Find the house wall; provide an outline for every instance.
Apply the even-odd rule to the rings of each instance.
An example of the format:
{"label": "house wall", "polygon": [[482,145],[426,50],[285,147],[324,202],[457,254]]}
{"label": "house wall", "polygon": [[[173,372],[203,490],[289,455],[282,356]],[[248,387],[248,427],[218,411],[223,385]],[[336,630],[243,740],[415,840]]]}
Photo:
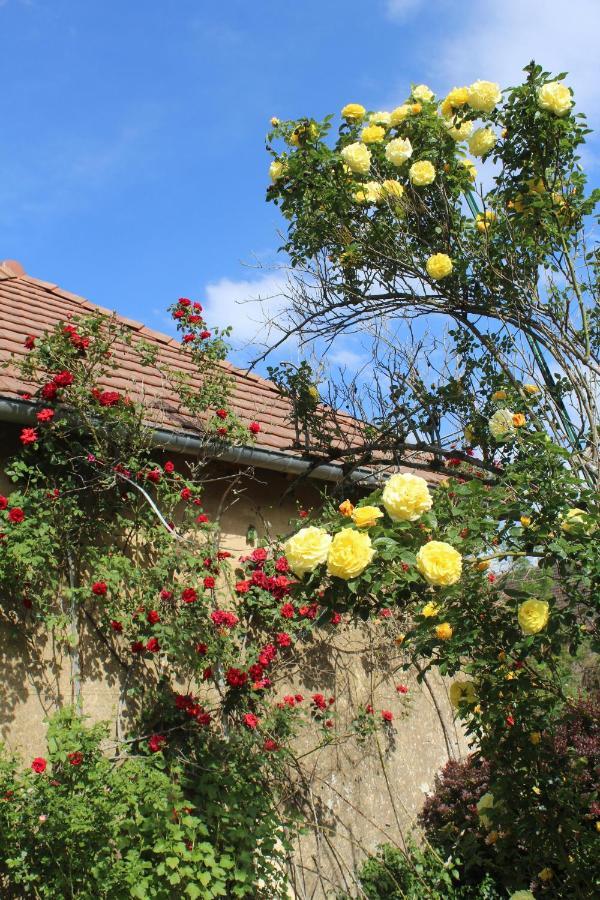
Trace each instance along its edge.
{"label": "house wall", "polygon": [[[399,678],[392,670],[402,650],[389,651],[394,642],[384,639],[386,624],[382,622],[353,632],[325,630],[309,649],[303,669],[288,689],[309,694],[317,690],[336,697],[337,735],[346,734],[357,709],[372,701],[377,715],[387,708],[394,714],[394,722],[384,735],[360,745],[355,739],[317,750],[318,735],[305,733],[298,741],[298,755],[302,757],[298,784],[308,818],[319,827],[300,841],[293,874],[297,897],[325,897],[336,887],[351,887],[353,866],[378,844],[389,840],[401,843],[433,782],[435,772],[452,756],[463,754],[465,745],[454,723],[445,683],[435,677],[419,686],[413,676],[401,676],[410,689],[406,700],[394,690]],[[3,618],[0,622],[0,660],[2,683],[0,710],[0,740],[28,760],[44,751],[45,718],[58,706],[71,700],[70,659],[42,629],[26,634]],[[281,499],[290,485],[290,479],[280,474],[259,470],[252,481],[243,482],[231,491],[221,517],[221,548],[237,554],[247,550],[246,538],[249,526],[255,527],[259,536],[285,534],[301,500],[303,506],[319,503],[316,489],[303,487],[300,497]],[[94,720],[115,720],[123,675],[104,645],[90,633],[81,642],[83,709]],[[204,508],[215,516],[222,498],[222,482],[216,481],[205,492]],[[16,447],[14,430],[7,429],[1,446],[7,456]],[[3,474],[0,458],[0,493],[9,493],[10,485]],[[225,467],[216,467],[215,476],[227,473]]]}

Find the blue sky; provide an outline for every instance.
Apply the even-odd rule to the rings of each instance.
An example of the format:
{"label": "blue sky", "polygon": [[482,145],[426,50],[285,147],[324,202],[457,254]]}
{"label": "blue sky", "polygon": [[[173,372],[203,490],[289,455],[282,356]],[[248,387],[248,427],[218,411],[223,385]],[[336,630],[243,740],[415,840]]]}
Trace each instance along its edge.
{"label": "blue sky", "polygon": [[548,68],[569,69],[579,102],[596,125],[600,106],[596,90],[596,42],[600,27],[600,4],[595,0],[461,0],[242,0],[0,0],[2,115],[0,125],[0,258],[20,259],[29,274],[51,281],[163,331],[169,327],[163,308],[182,294],[206,302],[211,322],[234,324],[240,339],[251,340],[258,315],[236,301],[278,290],[278,273],[254,268],[275,263],[280,222],[276,208],[263,202],[268,165],[263,141],[270,117],[322,116],[353,100],[379,110],[401,103],[411,82],[426,82],[439,93],[479,77],[511,84],[532,56]]}

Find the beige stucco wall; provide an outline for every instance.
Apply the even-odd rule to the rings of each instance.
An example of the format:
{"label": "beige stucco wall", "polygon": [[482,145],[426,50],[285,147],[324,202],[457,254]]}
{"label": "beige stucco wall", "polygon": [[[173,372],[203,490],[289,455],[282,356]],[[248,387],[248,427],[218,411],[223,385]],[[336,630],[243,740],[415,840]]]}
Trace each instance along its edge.
{"label": "beige stucco wall", "polygon": [[[383,708],[393,712],[395,721],[386,733],[361,745],[354,739],[314,751],[319,734],[304,734],[298,744],[301,774],[297,784],[306,815],[316,830],[300,840],[293,877],[297,897],[325,897],[336,888],[351,886],[354,866],[379,843],[390,841],[401,844],[437,772],[449,757],[463,753],[466,747],[454,724],[445,684],[432,675],[428,685],[418,686],[413,676],[393,674],[401,651],[385,635],[385,623],[350,632],[328,629],[311,647],[301,674],[297,674],[290,688],[308,695],[317,690],[336,697],[336,734],[346,735],[357,708],[371,701],[378,716]],[[70,660],[41,628],[27,636],[4,620],[0,622],[0,656],[2,692],[0,707],[0,737],[8,747],[28,759],[44,751],[44,718],[71,698]],[[221,516],[221,547],[235,554],[245,551],[248,526],[256,527],[259,536],[285,533],[298,504],[292,496],[280,502],[291,481],[287,476],[263,471],[255,473],[255,480],[244,480],[229,494]],[[94,720],[115,720],[123,675],[103,644],[91,635],[81,643],[83,709]],[[215,515],[222,499],[223,483],[216,480],[205,492],[205,510]],[[319,502],[317,492],[306,486],[299,492],[303,506]],[[409,685],[408,703],[394,690],[399,680]],[[0,494],[11,489],[0,470]],[[14,439],[10,434],[3,448],[9,451]],[[379,656],[374,665],[374,651],[379,646]]]}

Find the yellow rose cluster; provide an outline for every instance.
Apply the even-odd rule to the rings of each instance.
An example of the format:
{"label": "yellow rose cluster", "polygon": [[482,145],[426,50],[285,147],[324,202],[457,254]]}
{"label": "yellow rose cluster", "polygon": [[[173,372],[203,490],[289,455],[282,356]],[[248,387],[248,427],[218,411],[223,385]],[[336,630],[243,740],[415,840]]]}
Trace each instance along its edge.
{"label": "yellow rose cluster", "polygon": [[442,253],[438,253],[429,257],[426,263],[426,270],[428,275],[434,280],[440,280],[450,275],[453,269],[452,259],[446,254]]}
{"label": "yellow rose cluster", "polygon": [[382,501],[387,513],[393,521],[417,521],[423,514],[431,509],[433,502],[427,483],[423,478],[407,473],[392,475],[385,484],[382,495]]}
{"label": "yellow rose cluster", "polygon": [[[344,528],[332,538],[324,529],[312,525],[300,530],[285,542],[283,548],[291,569],[299,578],[313,571],[320,565],[327,562],[327,574],[347,580],[357,577],[370,563],[375,553],[369,535],[351,528]],[[366,518],[374,516],[372,507]],[[367,525],[366,520],[363,527]]]}
{"label": "yellow rose cluster", "polygon": [[416,555],[417,569],[430,585],[442,587],[451,586],[460,580],[462,572],[462,556],[456,549],[446,542],[432,540],[422,546]]}

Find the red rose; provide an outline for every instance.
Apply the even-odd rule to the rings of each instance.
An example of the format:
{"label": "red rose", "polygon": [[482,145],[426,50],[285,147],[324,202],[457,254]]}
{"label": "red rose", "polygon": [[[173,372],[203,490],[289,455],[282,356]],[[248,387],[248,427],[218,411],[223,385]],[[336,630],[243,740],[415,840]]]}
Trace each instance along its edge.
{"label": "red rose", "polygon": [[312,699],[314,706],[320,710],[326,710],[327,704],[324,695],[320,694],[321,693],[317,693],[312,695]]}
{"label": "red rose", "polygon": [[199,335],[200,339],[204,339],[203,340],[207,339],[211,337],[211,332],[206,330],[203,330]]}
{"label": "red rose", "polygon": [[285,556],[281,556],[276,560],[275,564],[275,568],[277,572],[284,573],[289,570],[289,564]]}
{"label": "red rose", "polygon": [[225,677],[227,682],[231,687],[240,688],[244,686],[248,679],[248,675],[239,669],[231,667],[227,671]]}
{"label": "red rose", "polygon": [[388,608],[384,608],[380,610],[379,614],[380,618],[385,619],[390,618],[392,615],[392,610]]}
{"label": "red rose", "polygon": [[198,324],[202,323],[202,317],[199,315],[193,314],[188,316],[188,323],[191,324]]}
{"label": "red rose", "polygon": [[233,555],[228,551],[218,551],[217,555],[217,559],[220,560],[224,560],[231,557]]}
{"label": "red rose", "polygon": [[144,644],[140,641],[136,641],[131,643],[131,652],[136,654],[139,653],[143,652],[144,648]]}
{"label": "red rose", "polygon": [[182,489],[180,493],[180,498],[186,501],[190,499],[192,495],[192,491],[188,488],[187,487]]}
{"label": "red rose", "polygon": [[200,655],[205,655],[207,651],[208,647],[206,643],[202,642],[198,642],[195,646],[195,651]]}
{"label": "red rose", "polygon": [[123,626],[121,622],[115,620],[111,620],[110,625],[113,631],[117,633],[121,633],[123,630]]}
{"label": "red rose", "polygon": [[69,762],[72,766],[79,766],[83,761],[83,753],[79,751],[75,751],[67,753],[67,758]]}
{"label": "red rose", "polygon": [[311,620],[315,620],[318,610],[318,604],[311,604],[300,607],[299,611],[299,615],[304,618]]}
{"label": "red rose", "polygon": [[271,752],[279,750],[279,746],[275,740],[268,738],[264,741],[263,746],[266,751]]}
{"label": "red rose", "polygon": [[97,581],[99,582],[94,582],[91,588],[92,593],[97,596],[105,596],[107,592],[107,584],[102,581]]}
{"label": "red rose", "polygon": [[24,345],[27,350],[33,350],[35,345],[36,337],[33,335],[28,335],[24,341]]}
{"label": "red rose", "polygon": [[489,573],[487,577],[489,583],[494,583],[496,579],[496,575],[493,573]]}
{"label": "red rose", "polygon": [[260,424],[258,422],[254,421],[253,420],[248,427],[250,432],[253,434],[257,434],[260,432],[261,428]]}
{"label": "red rose", "polygon": [[251,558],[253,562],[260,563],[266,561],[268,554],[266,548],[257,548],[252,551]]}
{"label": "red rose", "polygon": [[292,619],[295,614],[295,610],[294,606],[290,603],[284,603],[280,609],[280,615],[287,619]]}
{"label": "red rose", "polygon": [[203,681],[206,681],[212,677],[213,673],[212,667],[208,667],[203,670]]}
{"label": "red rose", "polygon": [[172,474],[175,470],[175,464],[171,461],[167,461],[164,466],[164,471],[168,474]]}
{"label": "red rose", "polygon": [[161,473],[159,469],[156,468],[146,473],[146,479],[154,483],[159,483],[161,478]]}
{"label": "red rose", "polygon": [[507,726],[511,727],[515,725],[515,720],[513,716],[512,715],[508,715],[505,720],[507,725]]}
{"label": "red rose", "polygon": [[199,524],[203,524],[208,522],[209,520],[209,516],[205,514],[201,514],[196,517],[195,521]]}
{"label": "red rose", "polygon": [[407,572],[408,571],[410,567],[408,563],[403,562],[402,564],[401,562],[401,568],[403,572]]}
{"label": "red rose", "polygon": [[32,770],[37,773],[40,774],[44,772],[47,766],[47,760],[41,757],[37,757],[32,760],[31,766]]}
{"label": "red rose", "polygon": [[284,705],[286,705],[292,708],[296,705],[295,697],[291,695],[285,695],[283,698]]}
{"label": "red rose", "polygon": [[154,625],[160,622],[160,615],[156,610],[152,610],[147,613],[147,620],[150,625]]}
{"label": "red rose", "polygon": [[296,703],[300,703],[304,701],[303,695],[299,694],[295,694],[295,697]]}
{"label": "red rose", "polygon": [[182,591],[181,597],[184,603],[194,603],[197,599],[197,593],[195,589],[191,588],[187,588]]}
{"label": "red rose", "polygon": [[250,676],[253,681],[258,681],[262,678],[264,671],[263,667],[260,664],[256,663],[249,667],[248,671]]}
{"label": "red rose", "polygon": [[215,585],[215,578],[211,576],[208,576],[203,579],[203,584],[205,589],[214,589]]}
{"label": "red rose", "polygon": [[289,634],[285,633],[277,633],[276,636],[276,642],[280,648],[283,648],[291,646],[292,640]]}
{"label": "red rose", "polygon": [[146,649],[150,652],[154,653],[159,651],[160,647],[159,642],[157,638],[153,637],[154,638],[150,638],[146,644]]}
{"label": "red rose", "polygon": [[243,721],[245,725],[248,729],[253,730],[257,728],[259,721],[257,717],[254,714],[248,713],[243,716]]}
{"label": "red rose", "polygon": [[8,500],[5,496],[1,495],[0,496],[0,510],[4,510],[7,508],[8,504]]}
{"label": "red rose", "polygon": [[37,442],[38,438],[38,433],[36,429],[32,428],[23,428],[20,435],[20,439],[21,443],[25,446]]}
{"label": "red rose", "polygon": [[51,382],[43,386],[41,390],[41,397],[46,400],[52,400],[56,398],[58,390],[57,385]]}
{"label": "red rose", "polygon": [[74,383],[74,378],[73,374],[67,371],[63,371],[56,374],[53,378],[53,383],[58,387],[67,387]]}
{"label": "red rose", "polygon": [[175,319],[180,319],[185,315],[184,310],[176,310],[172,313],[172,317]]}
{"label": "red rose", "polygon": [[148,741],[148,747],[151,753],[155,753],[161,751],[167,740],[165,736],[157,734],[153,734]]}
{"label": "red rose", "polygon": [[332,615],[331,620],[330,620],[332,625],[336,626],[337,625],[342,621],[342,617],[340,613],[336,612],[335,611]]}
{"label": "red rose", "polygon": [[407,688],[409,687],[403,684],[400,684],[396,686],[396,691],[401,694],[407,694],[409,689]]}
{"label": "red rose", "polygon": [[100,405],[107,408],[117,406],[122,399],[120,393],[115,391],[107,391],[101,392],[97,391],[93,392]]}
{"label": "red rose", "polygon": [[210,617],[215,625],[231,628],[235,626],[239,621],[238,617],[233,613],[221,610],[217,610],[212,612]]}
{"label": "red rose", "polygon": [[173,592],[167,589],[163,588],[160,592],[159,596],[162,601],[167,602],[173,599]]}
{"label": "red rose", "polygon": [[373,708],[372,704],[367,704],[365,708],[365,712],[370,715],[374,714],[374,706]]}
{"label": "red rose", "polygon": [[224,409],[217,409],[215,414],[218,418],[225,420],[223,419],[227,418],[228,412]]}
{"label": "red rose", "polygon": [[260,651],[258,658],[258,662],[265,668],[276,658],[277,654],[277,648],[272,644],[268,644]]}
{"label": "red rose", "polygon": [[330,728],[330,729],[334,727],[334,724],[332,720],[330,719],[329,719],[324,722],[325,727]]}
{"label": "red rose", "polygon": [[193,305],[193,309],[199,312],[201,312],[203,308],[201,304],[198,302],[194,302]]}
{"label": "red rose", "polygon": [[299,510],[298,515],[301,518],[307,518],[309,514],[308,511],[304,510]]}
{"label": "red rose", "polygon": [[19,524],[23,522],[25,518],[25,512],[20,508],[16,507],[11,509],[8,513],[8,517],[9,521],[13,524]]}
{"label": "red rose", "polygon": [[387,710],[383,710],[382,713],[382,717],[385,722],[391,722],[393,719],[393,715],[391,711]]}
{"label": "red rose", "polygon": [[241,594],[246,594],[250,589],[252,583],[248,580],[244,580],[236,583],[235,588],[236,593]]}
{"label": "red rose", "polygon": [[192,333],[188,333],[183,336],[182,341],[182,342],[187,344],[188,343],[192,342],[194,339],[194,334]]}
{"label": "red rose", "polygon": [[178,299],[178,305],[182,307],[188,307],[191,305],[191,301],[187,298],[183,297]]}
{"label": "red rose", "polygon": [[55,414],[54,410],[48,408],[44,408],[38,412],[36,418],[40,423],[44,423],[48,422],[52,420]]}

